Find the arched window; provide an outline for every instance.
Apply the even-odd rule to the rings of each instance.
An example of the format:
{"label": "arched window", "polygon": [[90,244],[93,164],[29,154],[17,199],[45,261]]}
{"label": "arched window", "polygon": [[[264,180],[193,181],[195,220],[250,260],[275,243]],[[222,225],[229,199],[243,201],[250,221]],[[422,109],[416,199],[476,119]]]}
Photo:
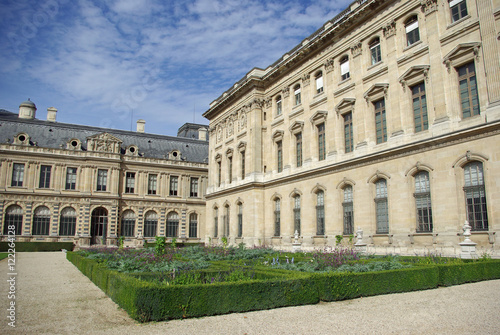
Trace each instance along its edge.
{"label": "arched window", "polygon": [[167,216],[166,236],[169,237],[176,237],[178,236],[179,218],[178,214],[175,212],[169,212]]}
{"label": "arched window", "polygon": [[426,171],[421,171],[415,175],[415,192],[414,196],[416,202],[417,232],[433,232],[432,214],[430,188],[429,173]]}
{"label": "arched window", "polygon": [[348,56],[345,56],[341,58],[340,63],[341,76],[341,80],[345,80],[349,78],[350,78],[349,60]]}
{"label": "arched window", "polygon": [[351,185],[346,185],[343,190],[343,204],[342,202],[343,210],[343,235],[350,235],[354,233],[354,223],[353,200],[353,189]]}
{"label": "arched window", "polygon": [[281,200],[278,198],[277,197],[274,201],[274,236],[280,236],[280,232],[281,204]]}
{"label": "arched window", "polygon": [[324,198],[324,192],[319,190],[316,194],[317,199],[316,208],[316,212],[317,230],[316,234],[319,235],[324,235],[325,233],[325,219]]}
{"label": "arched window", "polygon": [[488,221],[486,197],[485,185],[483,171],[483,163],[475,161],[464,166],[464,188],[466,203],[466,209],[468,221],[473,230],[480,231],[488,231]]}
{"label": "arched window", "polygon": [[323,76],[321,71],[320,71],[316,73],[315,78],[316,88],[316,92],[317,94],[322,93],[324,89],[323,82]]}
{"label": "arched window", "polygon": [[381,56],[380,39],[377,37],[373,39],[369,44],[371,59],[371,65],[373,65],[379,63],[381,60]]}
{"label": "arched window", "polygon": [[419,31],[418,19],[416,15],[408,19],[405,23],[406,36],[407,42],[407,46],[409,46],[419,41],[420,40]]}
{"label": "arched window", "polygon": [[50,221],[50,209],[44,206],[39,206],[41,207],[36,208],[34,214],[33,220],[32,235],[49,235]]}
{"label": "arched window", "polygon": [[136,217],[135,213],[131,210],[128,210],[123,213],[122,219],[121,234],[121,235],[126,237],[130,237],[134,236],[134,231],[135,227]]}
{"label": "arched window", "polygon": [[388,203],[387,183],[385,179],[380,179],[375,182],[376,194],[375,200],[376,208],[376,232],[379,234],[385,234],[389,233]]}
{"label": "arched window", "polygon": [[62,236],[74,236],[76,232],[76,223],[77,215],[75,209],[71,207],[66,207],[61,211],[59,229],[59,235]]}
{"label": "arched window", "polygon": [[293,211],[294,219],[294,234],[296,230],[300,236],[301,234],[301,200],[300,195],[295,195],[293,199],[294,199],[294,207]]}
{"label": "arched window", "polygon": [[242,237],[243,223],[243,206],[240,202],[240,204],[238,204],[238,232],[237,236],[240,237]]}
{"label": "arched window", "polygon": [[224,209],[223,226],[223,236],[225,237],[229,236],[230,232],[230,209],[229,205],[226,205]]}
{"label": "arched window", "polygon": [[151,210],[146,213],[144,221],[144,237],[152,237],[156,236],[157,231],[158,219],[158,214],[154,211]]}
{"label": "arched window", "polygon": [[13,230],[15,235],[21,235],[22,233],[23,215],[23,211],[21,207],[17,205],[12,205],[7,208],[5,213],[4,228],[4,235],[11,235]]}
{"label": "arched window", "polygon": [[195,213],[191,213],[189,217],[189,236],[190,238],[194,238],[198,237],[198,215]]}
{"label": "arched window", "polygon": [[296,106],[301,104],[301,87],[300,85],[296,85],[294,88],[295,106],[296,104]]}

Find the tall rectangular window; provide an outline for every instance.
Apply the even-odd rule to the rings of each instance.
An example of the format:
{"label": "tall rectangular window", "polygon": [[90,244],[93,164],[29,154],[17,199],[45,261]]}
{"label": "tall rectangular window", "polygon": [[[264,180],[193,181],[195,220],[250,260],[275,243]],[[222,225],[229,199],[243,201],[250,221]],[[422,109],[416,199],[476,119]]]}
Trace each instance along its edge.
{"label": "tall rectangular window", "polygon": [[411,88],[412,92],[412,102],[414,118],[415,132],[419,132],[428,129],[428,119],[426,97],[425,86],[424,82]]}
{"label": "tall rectangular window", "polygon": [[342,204],[343,208],[343,235],[350,235],[354,233],[353,208],[353,190],[352,186],[348,185],[348,186],[344,187],[343,194],[344,192],[344,199]]}
{"label": "tall rectangular window", "polygon": [[40,173],[39,188],[48,188],[50,187],[51,171],[52,166],[42,165],[40,169]]}
{"label": "tall rectangular window", "polygon": [[302,133],[298,133],[297,135],[296,133],[296,165],[297,167],[301,167],[302,165]]}
{"label": "tall rectangular window", "polygon": [[477,85],[474,62],[472,62],[457,68],[459,83],[460,99],[463,118],[465,118],[480,114],[478,93],[477,89]]}
{"label": "tall rectangular window", "polygon": [[281,96],[278,96],[276,99],[276,115],[279,116],[282,114],[282,101]]}
{"label": "tall rectangular window", "polygon": [[232,156],[229,156],[228,159],[228,175],[229,183],[233,182],[232,181],[232,176],[233,164],[233,160]]}
{"label": "tall rectangular window", "polygon": [[214,237],[218,237],[218,216],[219,216],[218,212],[218,208],[215,208],[214,213]]}
{"label": "tall rectangular window", "polygon": [[378,63],[382,60],[381,59],[380,38],[375,38],[369,45],[371,57],[371,65],[373,65]]}
{"label": "tall rectangular window", "polygon": [[197,214],[193,213],[189,215],[189,238],[195,238],[197,237],[198,225]]}
{"label": "tall rectangular window", "polygon": [[126,172],[126,178],[125,193],[134,193],[135,187],[135,173],[133,172]]}
{"label": "tall rectangular window", "polygon": [[353,132],[352,113],[350,112],[343,115],[344,123],[344,133],[345,147],[345,151],[346,153],[354,151],[353,150]]}
{"label": "tall rectangular window", "polygon": [[414,195],[416,203],[417,228],[417,232],[432,232],[433,228],[432,217],[432,210],[431,205],[430,188],[429,173],[426,171],[422,171],[415,175],[415,193]]}
{"label": "tall rectangular window", "polygon": [[246,175],[245,168],[245,151],[241,151],[241,178],[242,180],[245,179],[245,173]]}
{"label": "tall rectangular window", "polygon": [[387,131],[386,118],[385,103],[385,99],[380,99],[382,100],[379,100],[374,103],[375,109],[375,120],[376,136],[376,140],[377,144],[382,143],[387,141]]}
{"label": "tall rectangular window", "polygon": [[15,186],[22,187],[23,185],[24,175],[24,171],[25,165],[20,163],[14,163],[13,165],[13,169],[11,186]]}
{"label": "tall rectangular window", "polygon": [[97,180],[97,191],[106,191],[107,189],[107,178],[108,170],[100,169],[98,169]]}
{"label": "tall rectangular window", "polygon": [[68,167],[66,173],[66,184],[65,189],[68,190],[74,190],[76,189],[77,169],[77,168]]}
{"label": "tall rectangular window", "polygon": [[171,176],[170,179],[170,190],[169,192],[170,196],[177,196],[178,194],[178,177],[176,176]]}
{"label": "tall rectangular window", "polygon": [[419,31],[418,19],[417,16],[412,17],[406,21],[405,26],[407,42],[407,46],[409,46],[415,43],[420,40]]}
{"label": "tall rectangular window", "polygon": [[317,199],[316,212],[317,230],[316,234],[319,235],[324,235],[325,233],[325,219],[324,198],[324,192],[322,191],[318,191],[316,195]]}
{"label": "tall rectangular window", "polygon": [[468,221],[473,230],[478,231],[488,231],[488,221],[486,197],[485,185],[483,171],[483,165],[479,162],[472,162],[464,166],[464,188],[466,203],[466,208]]}
{"label": "tall rectangular window", "polygon": [[221,173],[222,172],[221,169],[221,161],[217,161],[217,184],[219,188],[221,185],[222,176]]}
{"label": "tall rectangular window", "polygon": [[282,141],[279,141],[276,143],[277,147],[277,166],[278,172],[282,172],[283,168],[283,156]]}
{"label": "tall rectangular window", "polygon": [[198,197],[198,193],[199,179],[197,178],[191,178],[190,183],[190,197]]}
{"label": "tall rectangular window", "polygon": [[467,16],[468,14],[466,0],[452,0],[449,2],[450,10],[451,10],[452,22],[455,22]]}
{"label": "tall rectangular window", "polygon": [[280,224],[281,220],[280,199],[275,199],[274,204],[275,202],[274,217],[274,236],[280,236]]}
{"label": "tall rectangular window", "polygon": [[341,59],[340,64],[341,76],[341,80],[345,80],[349,78],[350,77],[349,58],[346,56]]}
{"label": "tall rectangular window", "polygon": [[316,92],[317,94],[322,93],[324,89],[323,86],[323,79],[322,72],[320,72],[316,74],[315,83],[316,81]]}
{"label": "tall rectangular window", "polygon": [[148,179],[148,194],[153,195],[157,194],[157,175],[155,174],[149,174]]}
{"label": "tall rectangular window", "polygon": [[319,125],[318,126],[318,158],[320,161],[325,159],[326,157],[326,149],[325,144],[326,146],[325,135],[325,124],[323,123]]}
{"label": "tall rectangular window", "polygon": [[299,195],[294,196],[294,207],[293,211],[294,219],[294,234],[296,230],[300,236],[301,234],[301,199]]}
{"label": "tall rectangular window", "polygon": [[296,85],[298,86],[295,86],[294,91],[295,101],[295,105],[300,105],[301,103],[301,89],[300,85]]}
{"label": "tall rectangular window", "polygon": [[388,208],[387,184],[385,179],[380,179],[375,183],[376,191],[375,203],[376,205],[376,233],[381,234],[385,234],[389,233]]}
{"label": "tall rectangular window", "polygon": [[242,237],[243,221],[243,206],[244,205],[240,204],[238,206],[238,230],[237,235],[238,237]]}

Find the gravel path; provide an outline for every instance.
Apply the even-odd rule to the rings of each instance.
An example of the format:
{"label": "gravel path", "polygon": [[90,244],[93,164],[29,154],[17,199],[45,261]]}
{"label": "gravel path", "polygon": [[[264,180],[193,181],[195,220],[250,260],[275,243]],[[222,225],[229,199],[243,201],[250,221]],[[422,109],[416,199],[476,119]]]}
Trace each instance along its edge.
{"label": "gravel path", "polygon": [[[8,266],[7,260],[0,261],[0,303],[1,309],[0,334],[177,334],[367,334],[500,334],[500,280],[496,280],[417,292],[387,295],[337,302],[270,310],[164,322],[140,324],[133,320],[86,277],[67,260],[62,252],[44,253],[16,253],[16,263],[15,300],[9,299]],[[10,301],[15,301],[16,313],[16,328],[8,326],[8,309]]]}

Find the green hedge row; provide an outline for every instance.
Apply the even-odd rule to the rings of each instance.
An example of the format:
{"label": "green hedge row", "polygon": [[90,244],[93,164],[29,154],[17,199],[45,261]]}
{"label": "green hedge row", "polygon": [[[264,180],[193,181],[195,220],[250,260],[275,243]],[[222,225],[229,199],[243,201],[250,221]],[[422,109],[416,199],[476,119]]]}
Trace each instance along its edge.
{"label": "green hedge row", "polygon": [[263,274],[264,269],[258,269],[260,279],[269,276],[272,279],[261,279],[241,282],[217,283],[206,285],[167,285],[137,279],[142,275],[130,275],[111,270],[93,260],[87,259],[73,252],[67,252],[67,258],[133,318],[141,322],[156,321],[268,309],[279,307],[313,304],[323,301],[333,301],[384,294],[436,288],[441,285],[452,285],[468,282],[500,278],[500,261],[496,260],[455,265],[426,265],[398,270],[360,273],[307,273],[281,270],[273,274],[276,270],[268,270],[268,275]]}
{"label": "green hedge row", "polygon": [[[73,250],[74,246],[73,242],[15,242],[15,252],[27,252],[50,251],[60,251],[64,249],[71,251]],[[9,242],[0,242],[0,252],[8,252],[9,248]]]}

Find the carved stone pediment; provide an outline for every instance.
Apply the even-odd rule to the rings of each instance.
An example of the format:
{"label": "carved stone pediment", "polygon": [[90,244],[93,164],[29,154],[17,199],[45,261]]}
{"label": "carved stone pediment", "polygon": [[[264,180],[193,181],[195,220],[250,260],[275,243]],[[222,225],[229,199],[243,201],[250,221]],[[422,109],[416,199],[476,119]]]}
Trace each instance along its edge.
{"label": "carved stone pediment", "polygon": [[122,141],[118,138],[107,133],[102,133],[100,134],[94,135],[87,138],[87,150],[90,151],[106,152],[115,153],[119,154]]}

